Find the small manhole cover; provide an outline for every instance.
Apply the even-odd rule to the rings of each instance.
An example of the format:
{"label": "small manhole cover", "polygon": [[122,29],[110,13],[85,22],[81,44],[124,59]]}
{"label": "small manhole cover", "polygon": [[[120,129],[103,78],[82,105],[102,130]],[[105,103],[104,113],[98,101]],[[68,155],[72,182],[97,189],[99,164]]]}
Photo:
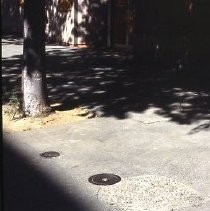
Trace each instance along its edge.
{"label": "small manhole cover", "polygon": [[48,152],[44,152],[40,154],[41,157],[48,158],[52,158],[60,156],[60,153],[55,151],[46,151]]}
{"label": "small manhole cover", "polygon": [[90,183],[97,185],[104,185],[104,186],[108,185],[112,185],[121,181],[121,179],[118,175],[110,174],[102,173],[104,174],[99,174],[91,176],[88,180]]}

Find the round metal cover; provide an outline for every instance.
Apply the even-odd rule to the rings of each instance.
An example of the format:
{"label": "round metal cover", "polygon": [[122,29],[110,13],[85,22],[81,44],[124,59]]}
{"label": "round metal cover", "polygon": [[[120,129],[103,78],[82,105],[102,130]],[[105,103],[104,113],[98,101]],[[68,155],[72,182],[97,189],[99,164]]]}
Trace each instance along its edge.
{"label": "round metal cover", "polygon": [[60,153],[55,151],[46,151],[48,152],[41,153],[40,156],[46,158],[52,158],[60,156]]}
{"label": "round metal cover", "polygon": [[103,173],[104,174],[99,174],[91,176],[88,180],[90,183],[97,185],[102,185],[106,186],[107,185],[112,185],[121,181],[121,179],[118,175]]}

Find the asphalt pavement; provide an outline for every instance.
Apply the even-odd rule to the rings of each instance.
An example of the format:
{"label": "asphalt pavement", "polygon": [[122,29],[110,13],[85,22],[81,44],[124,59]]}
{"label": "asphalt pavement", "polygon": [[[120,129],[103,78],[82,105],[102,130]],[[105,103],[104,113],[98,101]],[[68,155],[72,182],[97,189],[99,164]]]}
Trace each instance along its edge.
{"label": "asphalt pavement", "polygon": [[[20,132],[12,132],[4,131],[4,211],[11,211],[18,210],[25,211],[65,211],[69,210],[114,211],[141,211],[145,210],[152,211],[210,211],[210,135],[209,120],[204,118],[187,124],[181,124],[164,115],[160,115],[159,108],[152,106],[142,112],[127,111],[126,118],[120,119],[114,116],[107,117],[101,116],[79,122],[49,128]],[[117,175],[122,179],[113,185],[104,185],[110,178],[102,177],[102,185],[90,184],[89,177],[102,173]],[[15,46],[21,50],[21,45],[9,44],[3,44],[3,58],[10,57],[9,48]],[[53,151],[58,152],[60,156],[52,158],[44,158],[39,154]],[[178,108],[177,112],[181,112]]]}

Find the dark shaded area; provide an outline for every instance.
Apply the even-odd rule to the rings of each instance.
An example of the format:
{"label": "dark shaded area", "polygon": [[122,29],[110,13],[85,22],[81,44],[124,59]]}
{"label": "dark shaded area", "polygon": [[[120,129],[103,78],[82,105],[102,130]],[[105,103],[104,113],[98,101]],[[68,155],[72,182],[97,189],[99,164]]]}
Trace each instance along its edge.
{"label": "dark shaded area", "polygon": [[19,1],[15,0],[2,0],[1,3],[1,8],[2,26],[2,34],[5,35],[9,35],[13,34],[16,36],[21,36],[23,32],[23,28],[22,9],[20,8]]}
{"label": "dark shaded area", "polygon": [[13,95],[17,96],[20,100],[21,96],[21,74],[23,61],[22,60],[23,55],[17,55],[12,58],[2,59],[2,103],[4,104],[9,102]]}
{"label": "dark shaded area", "polygon": [[[120,38],[127,39],[125,33],[131,34],[128,43],[134,44],[135,50],[141,63],[154,63],[154,65],[163,65],[167,66],[173,64],[185,66],[189,64],[202,62],[208,60],[208,56],[210,43],[209,39],[210,33],[210,4],[209,0],[202,0],[198,1],[192,0],[170,0],[172,1],[162,0],[157,1],[149,0],[123,0],[125,1],[113,0],[101,1],[95,0],[85,0],[81,1],[75,0],[75,6],[71,5],[69,9],[65,11],[59,9],[59,2],[50,0],[46,2],[46,16],[48,16],[48,34],[47,38],[49,42],[56,42],[62,44],[66,44],[71,43],[77,44],[77,38],[80,37],[89,45],[98,47],[107,46],[109,5],[111,2],[111,30],[112,44],[121,43]],[[3,31],[18,34],[22,34],[23,28],[21,13],[18,2],[14,0],[3,0],[2,5]],[[71,33],[75,36],[75,40],[69,40],[64,43],[62,43],[62,34],[68,24],[74,27]],[[127,10],[120,7],[115,7],[116,2],[124,2],[130,6],[130,15],[127,16]],[[82,16],[81,23],[78,19],[78,11]],[[135,30],[131,29],[133,24],[135,25]],[[135,19],[135,24],[130,19]],[[87,7],[87,13],[83,12]],[[72,18],[68,17],[71,12]],[[125,22],[129,22],[128,26]],[[121,38],[120,34],[124,34]]]}
{"label": "dark shaded area", "polygon": [[83,203],[76,198],[79,196],[68,196],[58,185],[51,181],[51,180],[48,176],[36,169],[37,168],[28,161],[24,156],[19,153],[13,148],[7,145],[6,141],[4,141],[4,145],[3,151],[4,155],[3,178],[3,200],[3,211],[12,211],[16,210],[27,211],[56,211],[60,210],[65,211],[81,211],[85,211],[90,210],[87,206],[86,208],[83,201]]}
{"label": "dark shaded area", "polygon": [[[189,123],[201,119],[209,118],[210,108],[209,85],[209,75],[207,71],[202,74],[198,73],[190,74],[181,73],[176,69],[167,69],[143,75],[140,66],[139,73],[131,68],[132,59],[128,57],[131,55],[125,52],[94,50],[89,49],[85,50],[73,50],[68,56],[68,53],[55,52],[48,59],[48,70],[52,71],[54,69],[53,73],[48,75],[48,82],[50,90],[50,95],[52,102],[62,102],[62,106],[57,109],[64,109],[73,106],[79,106],[83,105],[89,108],[98,108],[102,112],[104,116],[115,116],[119,118],[126,118],[127,112],[131,111],[142,112],[153,106],[159,108],[159,114],[170,117],[172,121],[183,123]],[[70,70],[71,74],[67,74]]]}
{"label": "dark shaded area", "polygon": [[82,12],[86,7],[87,9],[87,14],[83,14],[82,20],[84,20],[80,23],[76,24],[73,30],[72,31],[73,35],[77,37],[82,37],[82,38],[88,46],[101,47],[103,47],[107,45],[107,22],[108,16],[107,18],[108,12],[108,6],[107,2],[103,1],[94,0],[88,1],[90,0],[84,0],[81,4],[77,4],[78,7],[76,8],[75,9],[82,13]]}
{"label": "dark shaded area", "polygon": [[[203,119],[209,119],[210,109],[209,85],[210,77],[210,63],[209,59],[210,53],[210,14],[209,12],[210,4],[208,0],[195,1],[189,0],[185,1],[179,0],[168,1],[164,0],[156,1],[148,0],[134,1],[135,12],[134,51],[112,50],[102,49],[103,44],[106,44],[107,26],[107,4],[100,1],[88,1],[84,0],[83,5],[78,5],[78,11],[82,11],[82,7],[88,6],[88,14],[83,17],[84,22],[80,23],[73,33],[77,36],[83,36],[89,44],[101,48],[77,49],[73,49],[67,48],[63,50],[60,48],[52,47],[48,50],[46,59],[47,77],[49,96],[51,103],[62,103],[57,109],[63,110],[79,106],[85,106],[90,109],[97,110],[103,116],[114,116],[118,118],[126,118],[129,112],[143,112],[151,107],[155,107],[159,109],[157,112],[161,115],[168,117],[173,121],[182,124],[188,124]],[[9,94],[16,84],[19,79],[18,71],[21,63],[21,56],[18,55],[13,57],[3,59],[3,90],[8,94],[3,94],[4,100],[7,103]],[[84,27],[88,33],[82,35]],[[56,27],[60,26],[62,29],[62,23],[58,23]]]}
{"label": "dark shaded area", "polygon": [[210,44],[210,15],[209,11],[210,7],[210,2],[207,0],[196,1],[192,0],[173,0],[169,1],[165,0],[156,1],[148,0],[143,0],[141,1],[135,1],[136,14],[135,25],[135,46],[136,65],[149,65],[151,70],[152,71],[158,69],[176,67],[180,69],[180,71],[189,71],[189,74],[198,71],[206,71],[205,68],[208,63],[209,66]]}
{"label": "dark shaded area", "polygon": [[[31,78],[33,74],[35,72],[37,73],[35,74],[43,75],[42,78],[45,77],[44,73],[45,45],[45,4],[43,0],[39,0],[35,1],[31,0],[29,0],[24,3],[24,8],[23,6],[24,12],[24,36],[23,51],[24,67],[27,68],[27,73]],[[36,86],[36,83],[32,85]]]}
{"label": "dark shaded area", "polygon": [[[126,51],[83,49],[57,48],[52,46],[47,52],[47,78],[50,103],[62,103],[55,109],[63,110],[80,106],[85,106],[91,109],[95,110],[103,116],[114,116],[118,118],[127,118],[128,112],[143,112],[151,107],[157,107],[159,114],[170,118],[171,120],[181,124],[189,124],[196,121],[204,119],[210,119],[210,107],[209,82],[210,78],[209,73],[209,66],[206,66],[206,71],[188,73],[180,71],[176,68],[156,70],[152,72],[148,71],[143,74],[142,69],[146,67],[139,67],[139,73],[132,68],[133,61],[130,53]],[[18,70],[21,60],[21,56],[17,56],[3,60],[3,89],[9,91],[17,84]]]}

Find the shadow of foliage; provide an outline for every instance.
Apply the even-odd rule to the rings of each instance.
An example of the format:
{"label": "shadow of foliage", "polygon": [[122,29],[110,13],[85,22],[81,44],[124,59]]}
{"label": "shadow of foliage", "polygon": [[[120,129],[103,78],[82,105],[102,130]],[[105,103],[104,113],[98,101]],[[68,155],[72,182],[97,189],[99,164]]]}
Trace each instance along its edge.
{"label": "shadow of foliage", "polygon": [[202,124],[192,129],[189,133],[191,135],[197,133],[201,131],[210,131],[210,122],[208,122],[203,124]]}
{"label": "shadow of foliage", "polygon": [[82,13],[85,7],[86,9],[87,7],[87,14],[83,14],[82,19],[82,21],[75,26],[72,31],[73,35],[78,37],[82,37],[82,38],[88,46],[103,47],[107,45],[107,18],[108,6],[106,1],[91,0],[91,1],[87,0],[83,0],[81,4],[77,4],[77,8],[78,12]]}
{"label": "shadow of foliage", "polygon": [[4,39],[2,39],[2,45],[11,45],[9,44],[14,45],[22,45],[23,43],[22,39],[21,38],[23,37],[19,36],[19,37],[16,35],[10,35],[12,34],[4,36],[3,35]]}
{"label": "shadow of foliage", "polygon": [[48,24],[48,28],[47,41],[50,43],[58,43],[62,44],[62,34],[64,30],[67,19],[68,14],[67,12],[63,12],[58,10],[58,1],[52,0],[48,0],[50,1],[46,1],[46,10],[48,14],[48,21],[47,19]]}
{"label": "shadow of foliage", "polygon": [[[128,112],[143,112],[149,108],[154,107],[158,109],[157,113],[168,118],[180,124],[189,124],[196,121],[204,119],[210,119],[209,71],[205,71],[197,71],[190,73],[180,72],[175,69],[167,69],[160,71],[147,72],[142,69],[146,67],[139,67],[138,71],[132,68],[133,60],[131,54],[125,51],[108,50],[104,49],[97,50],[92,48],[78,49],[80,48],[68,48],[55,46],[47,47],[46,67],[47,69],[47,77],[49,96],[51,103],[60,103],[61,105],[55,109],[63,110],[79,106],[84,106],[96,111],[100,116],[114,116],[118,118],[127,118]],[[11,90],[17,83],[17,78],[21,60],[21,56],[14,56],[3,60],[3,90]]]}
{"label": "shadow of foliage", "polygon": [[[47,55],[46,62],[49,96],[52,103],[57,102],[62,104],[58,109],[65,109],[77,106],[83,106],[100,111],[102,116],[115,116],[118,118],[126,118],[129,112],[143,112],[150,107],[155,107],[159,109],[158,113],[169,118],[173,121],[183,124],[188,124],[201,119],[209,119],[210,109],[209,87],[210,73],[209,51],[210,47],[210,30],[208,26],[210,20],[208,10],[210,4],[205,0],[194,3],[192,13],[185,9],[186,6],[184,1],[169,1],[161,0],[159,4],[151,0],[136,1],[136,22],[135,31],[136,35],[134,53],[124,51],[110,50],[99,48],[89,48],[85,49],[73,48],[64,48],[56,46],[52,46],[47,49]],[[101,1],[90,1],[84,0],[82,5],[78,5],[78,10],[82,10],[82,7],[88,7],[88,12],[83,18],[84,22],[79,24],[77,30],[76,35],[81,35],[92,45],[103,47],[107,26],[105,18],[106,17],[107,5]],[[21,62],[21,55],[3,59],[3,88],[4,92],[10,91],[21,77],[19,73]],[[65,17],[61,18],[55,27],[61,29]],[[84,27],[86,32],[82,35]]]}

